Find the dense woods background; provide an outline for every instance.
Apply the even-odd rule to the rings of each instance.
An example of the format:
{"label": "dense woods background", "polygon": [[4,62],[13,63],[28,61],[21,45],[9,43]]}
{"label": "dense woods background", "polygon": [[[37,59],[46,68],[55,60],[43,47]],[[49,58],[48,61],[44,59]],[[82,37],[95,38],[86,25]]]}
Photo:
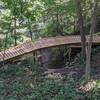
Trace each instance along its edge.
{"label": "dense woods background", "polygon": [[[2,41],[7,41],[6,48],[19,44],[19,43],[24,41],[27,39],[32,38],[33,40],[40,37],[44,37],[61,35],[78,34],[79,34],[78,20],[77,13],[77,7],[74,1],[72,0],[31,0],[1,0],[0,3],[0,33],[1,37],[0,39],[1,47],[1,51],[3,48],[3,44],[6,43]],[[89,34],[89,32],[91,24],[91,10],[93,6],[93,0],[82,0],[81,3],[82,12],[84,21],[85,33],[88,34]],[[99,14],[99,3],[96,12],[97,20],[98,24],[96,28],[96,32],[99,32],[99,19],[100,21]]]}
{"label": "dense woods background", "polygon": [[[77,86],[83,85],[85,83],[89,81],[93,81],[93,77],[91,78],[92,67],[91,60],[91,56],[94,60],[97,56],[99,62],[100,58],[99,57],[100,47],[92,49],[92,41],[93,35],[97,35],[97,37],[100,33],[100,1],[98,0],[0,0],[0,51],[4,51],[9,48],[17,45],[26,41],[26,40],[30,40],[34,41],[37,39],[45,37],[65,36],[68,35],[80,35],[81,37],[82,50],[81,51],[75,58],[73,62],[78,62],[75,66],[79,66],[84,65],[85,71],[82,78],[78,80],[64,76],[63,77],[58,75],[58,76],[57,80],[49,79],[42,76],[43,72],[43,70],[39,65],[35,64],[34,63],[32,58],[29,59],[29,58],[24,61],[17,63],[4,65],[4,67],[0,68],[0,100],[99,100],[100,98],[100,79],[96,78],[95,79],[96,85],[94,90],[84,93],[77,91]],[[62,51],[63,47],[61,50],[59,48],[55,51],[61,51],[57,53],[58,62],[53,62],[54,66],[56,65],[60,65],[60,61],[65,64],[64,58],[61,54],[65,53]],[[89,39],[88,44],[86,47],[86,35],[89,35]],[[100,78],[100,71],[98,76],[99,76]],[[98,69],[99,70],[100,70],[100,65]],[[93,54],[95,55],[90,55]],[[54,77],[56,76],[55,74]]]}

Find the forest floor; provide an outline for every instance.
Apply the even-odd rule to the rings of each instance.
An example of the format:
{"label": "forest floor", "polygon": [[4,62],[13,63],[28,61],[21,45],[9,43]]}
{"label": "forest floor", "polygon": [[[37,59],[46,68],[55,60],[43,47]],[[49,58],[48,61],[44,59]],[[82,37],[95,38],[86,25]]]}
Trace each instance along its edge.
{"label": "forest floor", "polygon": [[[0,69],[0,100],[50,100],[48,99],[31,99],[33,97],[30,95],[34,95],[31,93],[36,91],[35,89],[34,91],[34,83],[38,88],[40,86],[41,91],[45,91],[41,89],[43,89],[44,89],[48,87],[49,87],[50,84],[48,82],[42,84],[41,80],[43,80],[44,76],[42,78],[41,73],[43,73],[40,67],[36,66],[32,67],[34,66],[32,65],[30,60],[28,58],[28,62],[27,60],[21,63],[15,64],[8,64],[1,68]],[[48,72],[51,73],[59,73],[65,75],[70,76],[77,80],[78,79],[80,79],[84,73],[84,68],[80,65],[82,64],[77,64],[73,65],[73,66],[60,69],[48,69]],[[100,80],[100,52],[99,49],[96,53],[96,54],[93,55],[92,60],[92,67],[91,72],[92,78],[96,80]],[[36,85],[39,83],[41,83],[43,86],[47,86],[45,85],[49,84],[47,87],[44,87],[42,88],[40,85],[39,86]],[[43,94],[40,92],[41,95],[45,95],[47,94]],[[51,100],[59,100],[57,99],[50,99]],[[39,94],[37,94],[37,97],[38,98],[39,98],[38,96]],[[58,99],[60,100],[64,100],[65,99]],[[37,90],[37,93],[39,92],[39,90]],[[26,95],[28,99],[24,99],[26,98]],[[68,99],[71,100],[75,100],[73,99]],[[84,100],[86,99],[81,99]],[[98,100],[100,99],[95,99]],[[46,82],[45,80],[44,82]],[[55,85],[54,86],[55,88]],[[100,95],[99,96],[100,98]],[[22,99],[19,99],[20,98]]]}
{"label": "forest floor", "polygon": [[[75,64],[77,63],[73,64],[72,66],[68,67],[67,66],[63,68],[57,69],[48,69],[47,73],[60,73],[66,75],[72,76],[73,78],[77,79],[81,78],[84,73],[85,75],[85,69],[82,64]],[[100,79],[100,49],[98,49],[95,53],[95,55],[94,53],[92,57],[91,68],[91,74],[92,78],[96,79]]]}

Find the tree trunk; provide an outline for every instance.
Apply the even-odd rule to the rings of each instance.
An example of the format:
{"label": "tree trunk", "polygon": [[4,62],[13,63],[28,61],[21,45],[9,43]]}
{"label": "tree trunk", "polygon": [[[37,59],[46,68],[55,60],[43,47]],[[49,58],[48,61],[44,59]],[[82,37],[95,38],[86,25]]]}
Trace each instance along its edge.
{"label": "tree trunk", "polygon": [[86,49],[86,69],[85,73],[86,75],[84,76],[89,77],[90,77],[91,67],[91,52],[92,46],[93,34],[95,33],[96,21],[96,12],[98,0],[95,0],[94,3],[94,5],[92,11],[92,16],[91,23],[90,34],[88,40],[88,45]]}
{"label": "tree trunk", "polygon": [[86,49],[85,51],[86,46],[86,42],[85,31],[83,19],[82,12],[81,4],[81,0],[75,0],[77,11],[78,20],[78,24],[80,32],[81,38],[82,52],[82,56],[84,63],[86,59]]}
{"label": "tree trunk", "polygon": [[[31,22],[28,18],[28,26],[30,37],[31,41],[33,41],[32,29],[31,24]],[[35,55],[36,55],[34,51],[33,53],[33,60],[35,65],[36,61]]]}
{"label": "tree trunk", "polygon": [[32,32],[31,23],[29,19],[28,20],[28,27],[31,40],[33,40]]}
{"label": "tree trunk", "polygon": [[3,53],[3,65],[2,66],[6,65],[5,64],[5,52],[7,44],[7,41],[8,33],[6,33],[6,37],[4,42],[4,46],[3,50],[4,48]]}
{"label": "tree trunk", "polygon": [[15,42],[15,46],[17,45],[17,41],[16,34],[17,36],[16,31],[16,16],[14,16],[14,36]]}

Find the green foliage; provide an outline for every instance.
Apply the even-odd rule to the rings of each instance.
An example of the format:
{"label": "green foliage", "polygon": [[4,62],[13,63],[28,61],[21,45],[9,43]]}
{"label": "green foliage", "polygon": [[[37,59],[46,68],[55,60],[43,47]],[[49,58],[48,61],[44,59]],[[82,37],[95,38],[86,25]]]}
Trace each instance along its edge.
{"label": "green foliage", "polygon": [[58,35],[57,30],[56,32],[57,27],[56,23],[50,22],[52,23],[49,23],[46,27],[44,31],[43,29],[43,37],[44,37],[57,36]]}
{"label": "green foliage", "polygon": [[[15,45],[15,40],[16,38],[17,42],[21,42],[25,41],[22,37],[23,35],[28,38],[28,37],[31,36],[24,33],[29,33],[30,30],[33,37],[34,38],[53,36],[63,35],[70,34],[78,30],[77,23],[76,10],[74,2],[76,0],[0,0],[0,51]],[[99,100],[100,96],[100,82],[98,81],[97,80],[97,85],[95,89],[89,93],[80,93],[77,89],[78,84],[82,84],[81,83],[71,79],[65,78],[57,82],[55,80],[47,79],[42,75],[43,71],[41,67],[37,65],[34,64],[33,59],[29,59],[27,60],[21,64],[11,64],[2,68],[0,68],[0,100],[33,100],[31,99],[40,100],[78,100],[80,97],[82,100],[86,100],[85,96],[86,97],[91,97],[91,99],[95,100]],[[85,21],[85,23],[86,31],[89,32],[91,15],[91,9],[93,1],[91,0],[81,0],[83,10],[83,14]],[[64,53],[62,52],[56,52],[56,56],[54,58],[53,64],[51,65],[55,66],[55,65],[60,67],[63,64],[65,64],[63,57],[59,55]],[[82,64],[83,63],[79,54],[78,56],[75,60],[80,64]],[[16,28],[14,25],[14,17],[16,20]],[[98,17],[100,15],[99,11],[99,7],[97,13]],[[94,50],[93,53],[94,54],[98,51]],[[13,33],[14,30],[16,30],[16,34]],[[24,30],[24,32],[21,32],[20,29]],[[100,35],[99,31],[97,34]]]}
{"label": "green foliage", "polygon": [[[20,67],[18,65],[16,66],[14,65],[12,66],[11,64],[7,69],[1,69],[0,72],[1,73],[0,76],[1,78],[0,78],[0,90],[1,92],[0,92],[0,98],[1,100],[17,100],[17,99],[21,99],[21,100],[32,100],[32,99],[39,100],[43,99],[44,100],[47,99],[47,100],[56,100],[58,99],[61,100],[66,98],[67,99],[67,98],[71,100],[73,100],[74,97],[76,95],[76,91],[74,86],[75,86],[75,83],[73,82],[73,80],[71,80],[69,81],[67,80],[66,82],[63,82],[63,81],[59,83],[56,83],[54,80],[50,80],[50,79],[45,79],[45,77],[41,76],[40,78],[38,76],[36,77],[37,79],[33,79],[31,80],[32,77],[34,77],[34,75],[32,77],[31,76],[29,76],[28,77],[25,75],[25,67],[21,66]],[[36,80],[36,82],[34,83],[34,80]],[[19,78],[19,75],[21,79],[18,79]],[[34,73],[35,70],[34,71],[32,71]],[[29,77],[31,77],[30,79]],[[42,79],[41,77],[43,77]],[[68,81],[68,83],[66,83]],[[10,67],[10,68],[9,68]],[[24,79],[23,79],[24,78]],[[28,79],[27,78],[28,78]]]}
{"label": "green foliage", "polygon": [[79,64],[83,64],[84,63],[81,57],[81,56],[80,52],[79,54],[77,54],[74,60],[74,63]]}
{"label": "green foliage", "polygon": [[[77,31],[78,29],[77,24],[77,20],[76,9],[74,0],[2,0],[0,1],[1,6],[0,11],[1,9],[0,20],[0,34],[2,34],[3,39],[5,42],[5,34],[8,33],[7,44],[7,48],[12,46],[15,45],[15,38],[18,44],[21,40],[24,41],[25,41],[25,39],[30,37],[33,39],[41,37],[56,36],[61,35],[65,35],[73,33]],[[83,0],[81,1],[83,10],[83,14],[85,21],[85,25],[87,33],[89,32],[91,15],[91,9],[93,1],[89,0]],[[16,18],[16,27],[15,29],[14,22],[14,18]],[[4,44],[2,45],[1,43],[0,49],[4,48]],[[13,31],[16,30],[16,34],[13,34]],[[22,40],[23,35],[27,38],[23,39]],[[97,14],[99,17],[99,11],[98,9]],[[20,29],[24,31],[22,33],[20,30]],[[11,25],[8,23],[12,22]],[[2,41],[1,37],[0,40],[1,41]],[[30,35],[27,35],[28,33]],[[9,30],[10,28],[10,32]],[[25,34],[26,32],[27,34]],[[20,33],[22,34],[19,34]]]}
{"label": "green foliage", "polygon": [[100,82],[98,79],[96,82],[97,84],[94,90],[89,92],[83,93],[79,91],[78,92],[78,88],[82,83],[83,85],[84,80],[83,79],[79,80],[75,80],[71,78],[65,77],[67,76],[62,76],[63,78],[58,81],[54,80],[56,79],[52,79],[46,78],[43,74],[43,72],[39,66],[33,64],[32,58],[31,58],[24,61],[20,64],[11,64],[4,66],[6,67],[0,68],[0,100],[34,100],[32,99],[39,100],[78,100],[83,99],[81,100],[86,100],[86,98],[89,98],[95,100],[99,100],[100,96]]}

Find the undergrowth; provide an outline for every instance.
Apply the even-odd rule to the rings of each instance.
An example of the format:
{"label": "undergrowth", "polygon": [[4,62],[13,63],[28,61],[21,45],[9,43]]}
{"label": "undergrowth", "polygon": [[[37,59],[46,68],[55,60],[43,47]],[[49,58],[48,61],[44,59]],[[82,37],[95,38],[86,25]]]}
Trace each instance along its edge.
{"label": "undergrowth", "polygon": [[63,76],[63,77],[60,81],[56,81],[53,79],[45,78],[45,76],[43,74],[43,70],[38,66],[33,64],[33,63],[30,59],[20,64],[10,64],[5,66],[0,69],[0,100],[100,100],[100,82],[98,79],[96,88],[92,91],[87,93],[83,93],[79,91],[78,90],[79,85],[83,83],[84,81],[83,79],[79,80],[75,80],[71,78],[66,77],[68,76]]}

